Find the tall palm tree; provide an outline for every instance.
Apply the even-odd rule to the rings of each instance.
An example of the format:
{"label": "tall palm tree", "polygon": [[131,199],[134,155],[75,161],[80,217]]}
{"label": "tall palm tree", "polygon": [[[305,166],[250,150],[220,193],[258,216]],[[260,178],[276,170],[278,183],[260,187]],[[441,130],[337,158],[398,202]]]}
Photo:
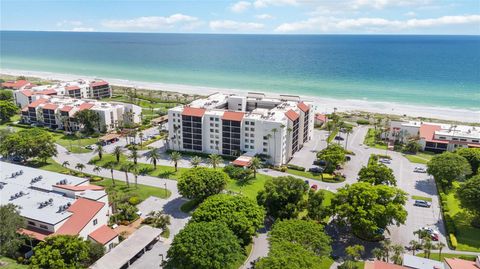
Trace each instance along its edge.
{"label": "tall palm tree", "polygon": [[111,174],[112,184],[112,186],[115,186],[114,174],[112,173],[114,173],[115,163],[110,161],[111,162],[109,162],[105,164],[105,168],[109,169]]}
{"label": "tall palm tree", "polygon": [[274,128],[270,131],[273,133],[274,147],[274,152],[273,163],[275,166],[276,150],[277,145],[276,140],[276,134],[278,131],[278,129],[276,128]]}
{"label": "tall palm tree", "polygon": [[430,258],[431,250],[434,249],[434,244],[433,246],[432,242],[430,238],[425,238],[423,243],[424,257],[426,258]]}
{"label": "tall palm tree", "polygon": [[416,256],[415,255],[416,250],[422,247],[422,244],[419,242],[415,240],[411,240],[409,243],[409,245],[412,251],[412,255]]}
{"label": "tall palm tree", "polygon": [[212,169],[216,169],[217,167],[223,160],[221,156],[217,154],[210,154],[208,157],[208,163],[214,168]]}
{"label": "tall palm tree", "polygon": [[384,252],[384,257],[385,257],[387,262],[389,262],[390,253],[391,247],[391,243],[390,239],[386,239],[381,242],[381,248]]}
{"label": "tall palm tree", "polygon": [[143,132],[139,132],[138,136],[139,134],[140,144],[140,149],[142,146],[144,135],[144,133]]}
{"label": "tall palm tree", "polygon": [[119,163],[120,161],[120,157],[123,152],[123,150],[121,146],[116,146],[113,151],[113,155],[114,154],[116,158],[116,162]]}
{"label": "tall palm tree", "polygon": [[69,161],[65,161],[60,165],[65,168],[69,166],[70,166],[70,165]]}
{"label": "tall palm tree", "polygon": [[439,260],[442,260],[442,251],[443,249],[446,245],[442,242],[438,242],[435,246],[435,248],[439,250]]}
{"label": "tall palm tree", "polygon": [[161,157],[157,150],[155,148],[147,153],[147,160],[151,160],[149,161],[154,165],[154,169],[156,169],[157,163],[157,162]]}
{"label": "tall palm tree", "polygon": [[396,244],[397,245],[393,245],[392,248],[393,254],[392,259],[395,264],[401,264],[402,262],[402,258],[404,251],[404,247],[402,245]]}
{"label": "tall palm tree", "polygon": [[138,187],[137,181],[138,182],[139,169],[137,165],[133,165],[132,167],[131,165],[131,170],[134,176],[135,182],[135,188],[139,188]]}
{"label": "tall palm tree", "polygon": [[257,157],[253,157],[251,160],[250,164],[250,168],[252,169],[254,174],[254,178],[256,178],[257,170],[261,168],[261,160]]}
{"label": "tall palm tree", "polygon": [[75,167],[75,169],[80,170],[82,173],[83,169],[85,169],[85,165],[81,163],[77,163]]}
{"label": "tall palm tree", "polygon": [[378,248],[373,248],[371,252],[374,257],[378,260],[382,260],[384,255],[384,251],[382,249]]}
{"label": "tall palm tree", "polygon": [[133,148],[131,151],[130,155],[127,157],[132,160],[133,160],[134,164],[137,165],[137,160],[139,157],[139,156],[138,152],[136,148]]}
{"label": "tall palm tree", "polygon": [[191,158],[190,161],[192,167],[196,167],[202,162],[202,158],[198,156],[195,156]]}
{"label": "tall palm tree", "polygon": [[271,153],[271,146],[270,139],[272,138],[272,134],[268,133],[266,136],[268,143],[268,151],[270,157],[272,155],[270,155]]}
{"label": "tall palm tree", "polygon": [[96,148],[95,151],[97,153],[98,153],[99,160],[102,160],[103,155],[104,151],[103,145],[100,143],[99,143]]}
{"label": "tall palm tree", "polygon": [[175,151],[170,154],[171,163],[172,162],[174,163],[175,171],[176,173],[178,170],[178,162],[182,157],[180,153],[176,151]]}
{"label": "tall palm tree", "polygon": [[94,171],[97,175],[98,177],[99,172],[103,169],[99,166],[95,166],[93,169],[93,173]]}
{"label": "tall palm tree", "polygon": [[126,163],[122,165],[121,170],[122,171],[126,174],[125,175],[127,187],[128,188],[130,187],[128,173],[131,169],[132,168],[132,164],[130,163]]}

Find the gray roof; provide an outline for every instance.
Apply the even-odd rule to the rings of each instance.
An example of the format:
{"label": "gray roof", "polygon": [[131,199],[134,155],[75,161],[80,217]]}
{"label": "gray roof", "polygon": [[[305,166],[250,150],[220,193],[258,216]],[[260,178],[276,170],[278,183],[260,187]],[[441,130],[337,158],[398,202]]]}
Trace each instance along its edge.
{"label": "gray roof", "polygon": [[444,269],[444,263],[437,261],[419,257],[407,254],[404,254],[403,259],[403,263],[402,265],[406,267],[418,269]]}
{"label": "gray roof", "polygon": [[116,269],[120,268],[156,238],[160,236],[162,230],[145,225],[143,226],[121,243],[106,254],[90,267],[92,269]]}
{"label": "gray roof", "polygon": [[[67,179],[67,184],[74,185],[78,185],[84,183],[86,179],[61,174],[19,165],[0,161],[0,205],[11,203],[20,207],[20,213],[23,217],[54,225],[71,216],[73,214],[65,210],[59,210],[59,207],[74,203],[75,199],[66,197],[62,194],[58,193],[52,191],[52,185],[56,184],[61,180]],[[32,182],[33,178],[37,178],[41,176],[40,181]],[[41,203],[47,204],[40,208]],[[21,171],[23,172],[18,175],[14,174]]]}

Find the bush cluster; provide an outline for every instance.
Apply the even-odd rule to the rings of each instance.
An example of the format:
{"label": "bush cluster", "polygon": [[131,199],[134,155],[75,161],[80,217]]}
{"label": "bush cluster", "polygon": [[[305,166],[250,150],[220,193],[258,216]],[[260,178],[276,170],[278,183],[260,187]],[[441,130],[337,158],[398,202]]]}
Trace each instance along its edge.
{"label": "bush cluster", "polygon": [[288,164],[287,167],[289,169],[300,171],[304,171],[307,169],[304,167],[299,166],[292,164]]}

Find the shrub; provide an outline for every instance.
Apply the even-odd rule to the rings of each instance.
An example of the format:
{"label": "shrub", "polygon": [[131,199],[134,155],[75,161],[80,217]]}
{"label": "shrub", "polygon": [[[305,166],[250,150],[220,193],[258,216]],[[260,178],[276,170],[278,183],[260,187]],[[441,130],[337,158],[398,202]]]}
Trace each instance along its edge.
{"label": "shrub", "polygon": [[280,167],[280,171],[283,172],[285,172],[289,169],[285,166],[281,166],[283,167]]}
{"label": "shrub", "polygon": [[454,221],[453,221],[452,217],[448,214],[444,214],[446,228],[448,233],[456,235],[457,233],[457,228]]}
{"label": "shrub", "polygon": [[357,124],[362,125],[366,125],[370,124],[369,120],[363,119],[358,119],[356,122]]}
{"label": "shrub", "polygon": [[291,164],[288,164],[287,167],[289,169],[300,171],[305,171],[306,169],[307,168]]}
{"label": "shrub", "polygon": [[134,205],[136,205],[140,203],[141,202],[139,198],[137,196],[133,196],[128,199],[129,204]]}
{"label": "shrub", "polygon": [[104,179],[102,177],[94,176],[96,177],[93,177],[89,180],[92,182],[96,182],[101,181]]}
{"label": "shrub", "polygon": [[456,249],[458,245],[457,240],[454,234],[450,233],[449,235],[451,246],[454,249]]}

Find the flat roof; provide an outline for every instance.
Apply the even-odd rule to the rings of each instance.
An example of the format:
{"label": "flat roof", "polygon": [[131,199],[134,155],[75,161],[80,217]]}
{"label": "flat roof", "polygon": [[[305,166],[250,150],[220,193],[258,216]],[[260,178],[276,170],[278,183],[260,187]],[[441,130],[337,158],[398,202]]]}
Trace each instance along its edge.
{"label": "flat roof", "polygon": [[402,265],[407,267],[421,269],[429,269],[440,268],[444,268],[443,263],[441,262],[415,256],[407,254],[404,254],[403,258],[403,262]]}
{"label": "flat roof", "polygon": [[144,248],[151,242],[156,238],[160,236],[162,230],[146,225],[141,227],[126,239],[101,258],[90,267],[92,269],[116,269],[121,268],[125,264]]}

